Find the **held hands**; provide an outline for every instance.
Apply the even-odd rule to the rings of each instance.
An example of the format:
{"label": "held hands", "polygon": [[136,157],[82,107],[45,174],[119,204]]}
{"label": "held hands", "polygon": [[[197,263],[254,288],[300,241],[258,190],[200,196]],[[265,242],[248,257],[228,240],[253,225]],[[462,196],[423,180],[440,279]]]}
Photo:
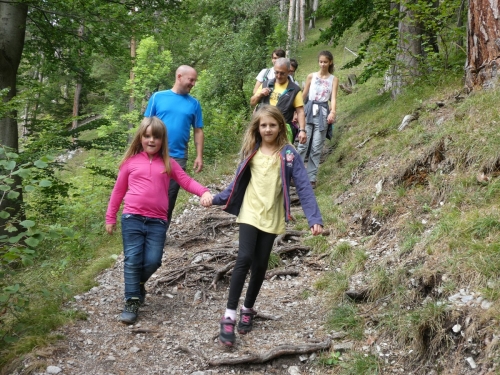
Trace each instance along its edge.
{"label": "held hands", "polygon": [[200,198],[200,204],[205,207],[210,207],[212,204],[213,197],[211,193],[209,192],[205,192]]}
{"label": "held hands", "polygon": [[323,232],[323,228],[322,226],[318,224],[314,224],[310,229],[313,236],[315,236],[321,234]]}
{"label": "held hands", "polygon": [[106,224],[105,227],[107,233],[111,235],[112,233],[113,235],[113,233],[116,228],[116,224]]}

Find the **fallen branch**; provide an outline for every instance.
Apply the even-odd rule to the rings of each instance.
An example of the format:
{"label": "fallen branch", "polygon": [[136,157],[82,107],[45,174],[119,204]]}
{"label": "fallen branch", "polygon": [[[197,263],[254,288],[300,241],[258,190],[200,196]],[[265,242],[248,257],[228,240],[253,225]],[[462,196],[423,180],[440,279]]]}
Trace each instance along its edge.
{"label": "fallen branch", "polygon": [[130,330],[130,332],[135,334],[144,333],[154,333],[158,332],[157,330],[153,330],[144,328],[138,328]]}
{"label": "fallen branch", "polygon": [[354,147],[357,148],[362,148],[366,143],[370,141],[373,137],[370,136],[370,137],[366,139],[362,142],[356,146]]}
{"label": "fallen branch", "polygon": [[270,271],[266,272],[265,278],[268,279],[269,279],[275,276],[284,276],[288,275],[293,276],[297,276],[299,275],[299,271],[296,269],[277,269],[279,270]]}
{"label": "fallen branch", "polygon": [[278,346],[266,352],[259,354],[253,354],[245,356],[229,358],[212,359],[208,361],[208,365],[212,366],[233,365],[247,363],[264,363],[273,359],[286,355],[306,354],[318,351],[330,349],[331,341],[332,340],[328,339],[324,342],[313,344],[309,344],[289,345],[287,344]]}
{"label": "fallen branch", "polygon": [[280,319],[282,317],[280,316],[275,316],[265,313],[261,312],[257,312],[257,313],[255,316],[256,320],[258,318],[265,320],[271,320],[275,321]]}

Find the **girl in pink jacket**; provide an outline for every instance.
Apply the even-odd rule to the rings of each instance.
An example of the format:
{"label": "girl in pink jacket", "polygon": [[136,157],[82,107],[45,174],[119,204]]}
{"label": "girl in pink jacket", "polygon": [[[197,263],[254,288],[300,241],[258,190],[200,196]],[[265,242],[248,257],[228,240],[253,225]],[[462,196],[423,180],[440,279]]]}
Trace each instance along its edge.
{"label": "girl in pink jacket", "polygon": [[146,117],[142,121],[138,130],[120,165],[117,179],[111,195],[106,215],[106,231],[111,235],[116,228],[116,216],[123,200],[124,203],[121,223],[124,254],[125,306],[119,320],[126,324],[132,324],[136,322],[139,307],[144,301],[146,293],[144,284],[161,265],[166,233],[168,203],[168,191],[170,180],[174,179],[184,190],[201,197],[200,203],[205,206],[211,206],[212,196],[209,190],[187,175],[175,160],[169,158],[166,128],[163,122],[157,117]]}

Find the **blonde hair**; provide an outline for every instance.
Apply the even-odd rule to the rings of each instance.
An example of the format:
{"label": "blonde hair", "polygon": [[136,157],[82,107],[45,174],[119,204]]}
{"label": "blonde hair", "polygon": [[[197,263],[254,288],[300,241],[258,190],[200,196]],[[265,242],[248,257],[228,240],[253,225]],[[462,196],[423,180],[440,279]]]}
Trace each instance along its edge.
{"label": "blonde hair", "polygon": [[276,139],[277,151],[280,151],[285,145],[290,144],[287,135],[287,124],[281,112],[277,107],[269,105],[261,105],[258,110],[254,112],[249,125],[244,136],[242,147],[240,153],[242,160],[249,156],[252,153],[256,146],[262,142],[262,138],[259,131],[259,128],[262,117],[268,116],[277,121],[279,128],[278,135]]}
{"label": "blonde hair", "polygon": [[162,144],[160,149],[159,154],[162,159],[165,166],[165,173],[169,174],[171,170],[169,153],[168,148],[168,140],[166,127],[162,120],[155,116],[151,117],[146,117],[142,120],[136,133],[120,164],[120,167],[131,157],[143,151],[142,142],[142,138],[149,127],[152,135],[157,138],[162,140]]}

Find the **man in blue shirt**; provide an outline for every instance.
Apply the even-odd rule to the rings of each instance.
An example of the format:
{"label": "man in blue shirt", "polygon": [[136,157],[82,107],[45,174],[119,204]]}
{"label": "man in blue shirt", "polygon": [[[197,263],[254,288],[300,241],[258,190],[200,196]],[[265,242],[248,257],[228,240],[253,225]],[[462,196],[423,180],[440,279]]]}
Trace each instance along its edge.
{"label": "man in blue shirt", "polygon": [[[176,71],[176,79],[173,87],[169,90],[160,91],[153,94],[149,100],[144,116],[147,117],[157,116],[163,121],[167,129],[169,153],[170,157],[174,158],[181,166],[185,171],[188,157],[188,145],[190,137],[190,131],[192,126],[194,133],[194,143],[196,150],[196,158],[194,162],[194,169],[196,173],[201,172],[203,165],[203,155],[204,139],[202,113],[201,107],[199,101],[192,97],[189,93],[196,83],[197,77],[197,73],[195,69],[186,65],[182,65]],[[167,231],[172,219],[172,213],[174,209],[179,189],[179,185],[175,181],[171,180],[169,190],[169,201]]]}

